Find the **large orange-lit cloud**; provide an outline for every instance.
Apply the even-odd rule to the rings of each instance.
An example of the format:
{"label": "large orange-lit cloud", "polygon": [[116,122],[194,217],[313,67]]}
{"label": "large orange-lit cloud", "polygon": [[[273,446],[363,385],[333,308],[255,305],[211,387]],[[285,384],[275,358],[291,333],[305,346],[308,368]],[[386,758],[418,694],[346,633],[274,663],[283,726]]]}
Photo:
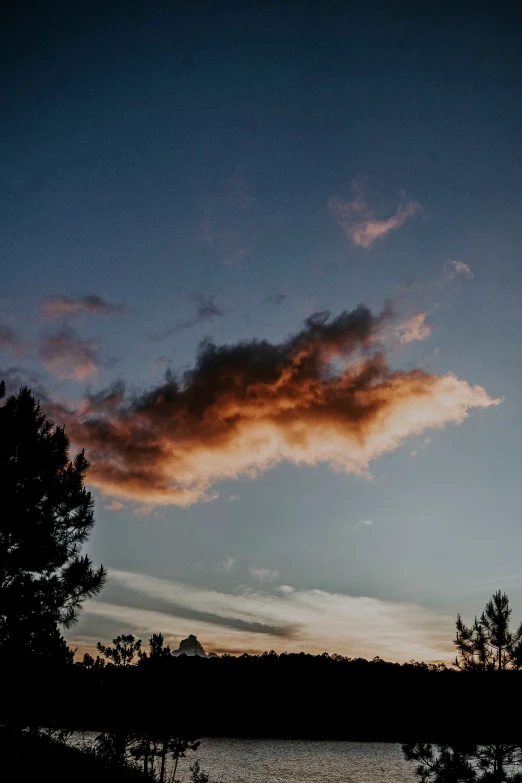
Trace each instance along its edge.
{"label": "large orange-lit cloud", "polygon": [[398,447],[406,438],[433,427],[462,422],[472,408],[486,408],[500,403],[479,386],[473,386],[449,373],[440,377],[422,370],[394,371],[389,367],[378,337],[389,329],[389,313],[375,316],[363,306],[330,320],[326,312],[309,317],[302,330],[281,344],[253,341],[218,347],[209,342],[202,345],[194,368],[177,381],[170,379],[138,398],[126,402],[123,386],[87,398],[77,411],[55,410],[76,445],[85,447],[93,464],[89,481],[110,495],[152,504],[185,506],[214,497],[214,485],[220,480],[255,475],[284,461],[311,466],[321,462],[343,472],[367,475],[371,460]]}
{"label": "large orange-lit cloud", "polygon": [[354,245],[369,249],[376,240],[386,237],[389,232],[398,229],[411,217],[421,210],[421,205],[413,201],[409,202],[401,201],[394,215],[384,219],[376,218],[374,212],[368,208],[367,204],[361,195],[357,195],[353,201],[345,201],[337,197],[331,197],[329,204],[330,208],[337,221]]}

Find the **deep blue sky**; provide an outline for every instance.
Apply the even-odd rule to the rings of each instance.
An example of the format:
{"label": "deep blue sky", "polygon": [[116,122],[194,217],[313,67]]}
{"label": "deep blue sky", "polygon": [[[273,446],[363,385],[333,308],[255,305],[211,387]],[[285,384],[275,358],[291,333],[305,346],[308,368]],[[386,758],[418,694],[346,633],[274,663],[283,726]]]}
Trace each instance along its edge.
{"label": "deep blue sky", "polygon": [[[131,3],[39,5],[13,11],[3,38],[2,74],[0,367],[13,388],[28,381],[48,403],[77,407],[83,396],[123,380],[129,396],[158,385],[168,367],[174,374],[193,366],[200,341],[209,336],[218,346],[256,338],[279,343],[299,331],[309,314],[326,308],[334,316],[363,302],[377,313],[391,300],[399,321],[424,312],[430,328],[422,341],[395,341],[387,358],[392,367],[454,375],[504,401],[443,429],[429,428],[371,462],[372,479],[333,470],[328,464],[296,465],[286,458],[267,472],[211,484],[220,497],[186,507],[145,503],[95,487],[97,524],[88,551],[115,573],[94,608],[88,610],[70,638],[84,646],[122,630],[163,631],[175,641],[196,629],[204,645],[222,649],[326,649],[385,657],[451,659],[452,621],[458,610],[470,619],[495,589],[506,589],[520,614],[521,484],[522,167],[521,13],[514,3],[328,3]],[[378,225],[413,204],[408,215],[365,247],[350,231],[362,222]],[[282,638],[238,627],[238,619],[298,628]],[[79,307],[54,318],[42,317],[45,301]],[[106,314],[88,304],[81,298],[90,295],[117,306]],[[356,204],[344,222],[334,204]]]}

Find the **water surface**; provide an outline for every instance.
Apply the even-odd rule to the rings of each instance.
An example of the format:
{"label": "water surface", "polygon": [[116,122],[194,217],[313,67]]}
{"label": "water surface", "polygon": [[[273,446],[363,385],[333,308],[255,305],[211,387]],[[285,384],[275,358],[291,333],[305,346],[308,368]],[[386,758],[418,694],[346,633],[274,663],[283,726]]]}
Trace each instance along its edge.
{"label": "water surface", "polygon": [[[241,739],[226,739],[204,738],[196,755],[204,771],[210,774],[210,783],[413,783],[418,780],[414,775],[413,766],[404,759],[399,745],[388,743],[360,743],[348,742]],[[178,779],[188,781],[188,764],[185,760],[182,766],[178,766]]]}
{"label": "water surface", "polygon": [[[413,771],[414,765],[404,759],[399,744],[350,742],[264,739],[203,738],[199,749],[178,762],[176,777],[181,783],[190,783],[190,766],[197,758],[202,770],[210,775],[210,783],[419,783]],[[71,742],[83,746],[91,747],[96,734],[92,732],[76,734]],[[171,779],[172,763],[167,760],[167,781]]]}

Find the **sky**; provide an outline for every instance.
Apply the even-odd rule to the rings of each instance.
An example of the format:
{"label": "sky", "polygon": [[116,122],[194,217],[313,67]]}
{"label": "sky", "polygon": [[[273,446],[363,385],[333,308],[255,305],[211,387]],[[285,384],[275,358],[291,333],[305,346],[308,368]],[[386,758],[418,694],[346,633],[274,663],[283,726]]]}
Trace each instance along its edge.
{"label": "sky", "polygon": [[108,584],[66,637],[81,652],[126,631],[144,638],[160,630],[174,647],[191,632],[214,652],[325,651],[356,657],[452,662],[455,614],[470,622],[498,588],[509,593],[515,623],[521,619],[522,295],[521,11],[512,3],[306,2],[131,2],[35,5],[11,10],[2,48],[0,369],[11,394],[27,383],[53,420],[65,425],[74,449],[85,448],[92,465],[87,479],[96,501],[96,525],[86,551],[109,570]]}

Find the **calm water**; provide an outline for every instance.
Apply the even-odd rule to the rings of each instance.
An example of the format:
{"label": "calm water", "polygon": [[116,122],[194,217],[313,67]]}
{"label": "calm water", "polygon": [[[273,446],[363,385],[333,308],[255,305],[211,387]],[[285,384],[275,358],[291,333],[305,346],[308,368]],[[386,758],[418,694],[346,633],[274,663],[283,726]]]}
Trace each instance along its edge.
{"label": "calm water", "polygon": [[[417,779],[413,773],[413,765],[405,761],[399,745],[387,743],[322,742],[286,740],[234,739],[203,738],[199,750],[185,759],[179,760],[176,777],[182,783],[188,783],[190,776],[189,766],[195,759],[199,760],[202,770],[210,775],[210,783],[417,783]],[[74,737],[73,744],[91,745],[96,735],[91,732]]]}
{"label": "calm water", "polygon": [[[204,771],[210,774],[210,783],[414,783],[413,766],[403,759],[400,745],[376,743],[326,742],[279,740],[208,739],[204,739],[196,755]],[[186,760],[182,768],[178,767],[178,779],[188,781],[188,764]]]}

